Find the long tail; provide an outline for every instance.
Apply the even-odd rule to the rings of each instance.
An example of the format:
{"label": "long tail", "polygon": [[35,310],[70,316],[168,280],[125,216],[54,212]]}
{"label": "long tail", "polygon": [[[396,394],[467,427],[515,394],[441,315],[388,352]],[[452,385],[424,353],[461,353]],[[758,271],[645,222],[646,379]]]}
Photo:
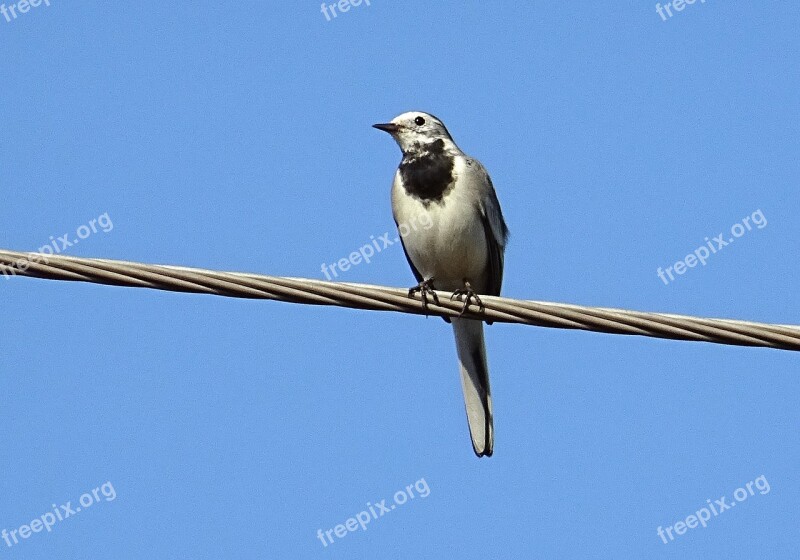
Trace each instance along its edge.
{"label": "long tail", "polygon": [[460,366],[461,380],[472,443],[474,451],[478,457],[492,455],[494,442],[492,409],[488,369],[483,331],[483,322],[474,320],[453,318],[452,323]]}

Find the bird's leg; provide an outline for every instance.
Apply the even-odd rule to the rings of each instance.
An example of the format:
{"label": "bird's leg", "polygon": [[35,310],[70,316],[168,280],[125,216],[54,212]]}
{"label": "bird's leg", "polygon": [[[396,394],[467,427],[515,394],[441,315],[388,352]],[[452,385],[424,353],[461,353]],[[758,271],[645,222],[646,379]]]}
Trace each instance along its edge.
{"label": "bird's leg", "polygon": [[478,294],[472,289],[470,282],[465,279],[464,282],[464,288],[456,289],[451,296],[451,300],[456,299],[460,302],[464,296],[464,304],[459,316],[462,316],[468,309],[471,303],[477,304],[479,308],[479,312],[483,312],[485,308]]}
{"label": "bird's leg", "polygon": [[428,297],[431,296],[436,305],[439,305],[439,301],[433,283],[435,279],[431,278],[430,279],[422,281],[416,286],[409,289],[408,293],[408,297],[413,298],[415,293],[420,292],[423,308],[427,317],[428,305]]}

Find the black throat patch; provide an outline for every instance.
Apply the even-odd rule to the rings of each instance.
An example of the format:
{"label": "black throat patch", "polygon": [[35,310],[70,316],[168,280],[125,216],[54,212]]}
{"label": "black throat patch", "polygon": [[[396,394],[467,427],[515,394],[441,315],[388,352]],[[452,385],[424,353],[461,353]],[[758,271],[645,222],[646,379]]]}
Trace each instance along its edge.
{"label": "black throat patch", "polygon": [[454,182],[453,170],[454,166],[454,158],[444,152],[444,140],[438,139],[431,143],[419,146],[418,150],[405,155],[400,165],[399,170],[404,187],[407,193],[427,203],[434,202],[441,202],[445,194],[451,189]]}

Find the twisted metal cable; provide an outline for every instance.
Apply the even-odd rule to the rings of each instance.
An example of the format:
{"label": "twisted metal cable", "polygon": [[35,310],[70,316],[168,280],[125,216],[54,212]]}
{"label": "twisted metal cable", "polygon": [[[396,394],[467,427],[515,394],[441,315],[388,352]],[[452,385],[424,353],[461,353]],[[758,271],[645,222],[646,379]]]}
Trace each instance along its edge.
{"label": "twisted metal cable", "polygon": [[[92,259],[0,250],[0,276],[22,276],[224,296],[231,297],[275,300],[292,303],[339,306],[360,309],[426,314],[419,297],[410,298],[406,289],[298,278],[279,277],[102,259]],[[768,324],[724,319],[713,319],[661,313],[654,313],[485,296],[480,296],[485,308],[481,313],[472,306],[463,316],[471,318],[555,328],[576,329],[609,333],[744,346],[757,346],[800,351],[800,326]],[[460,314],[463,304],[450,299],[450,293],[439,291],[439,303],[429,301],[427,314],[454,317]]]}

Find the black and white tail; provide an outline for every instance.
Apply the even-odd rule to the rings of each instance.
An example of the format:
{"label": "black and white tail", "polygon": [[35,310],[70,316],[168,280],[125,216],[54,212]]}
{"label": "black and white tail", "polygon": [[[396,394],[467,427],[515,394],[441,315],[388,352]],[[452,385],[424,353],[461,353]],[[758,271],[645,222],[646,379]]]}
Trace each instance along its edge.
{"label": "black and white tail", "polygon": [[492,455],[494,442],[492,409],[489,377],[482,322],[475,320],[453,318],[452,323],[460,366],[461,380],[466,410],[473,448],[478,457]]}

